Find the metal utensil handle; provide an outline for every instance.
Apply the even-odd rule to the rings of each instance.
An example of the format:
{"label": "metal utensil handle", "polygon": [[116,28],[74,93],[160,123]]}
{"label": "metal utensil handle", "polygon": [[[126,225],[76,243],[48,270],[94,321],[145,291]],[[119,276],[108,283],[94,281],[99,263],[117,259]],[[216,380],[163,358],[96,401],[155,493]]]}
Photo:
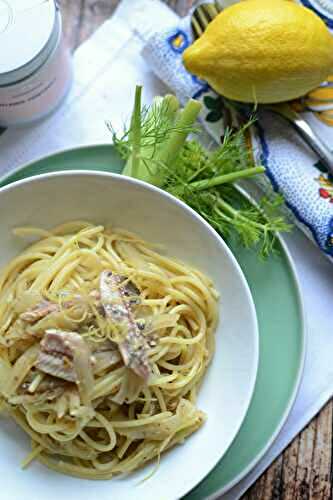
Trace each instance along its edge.
{"label": "metal utensil handle", "polygon": [[291,121],[292,124],[297,131],[311,148],[319,157],[322,162],[327,168],[329,172],[333,175],[333,154],[329,149],[323,142],[314,132],[309,124],[304,120],[300,118]]}

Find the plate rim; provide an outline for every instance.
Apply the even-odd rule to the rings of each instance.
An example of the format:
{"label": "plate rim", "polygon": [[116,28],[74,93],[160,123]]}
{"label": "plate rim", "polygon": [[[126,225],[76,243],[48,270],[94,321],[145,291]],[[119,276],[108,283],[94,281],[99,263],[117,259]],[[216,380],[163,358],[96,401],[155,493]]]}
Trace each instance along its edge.
{"label": "plate rim", "polygon": [[[290,271],[295,288],[298,305],[300,313],[301,348],[300,357],[300,363],[297,374],[295,379],[293,392],[289,398],[286,408],[274,433],[263,448],[241,473],[240,473],[231,481],[224,486],[208,496],[205,500],[217,500],[220,496],[225,494],[238,484],[241,481],[255,468],[278,438],[292,410],[299,392],[304,372],[308,340],[308,325],[306,319],[304,300],[301,293],[301,289],[295,264],[283,236],[279,233],[277,236],[281,245],[288,263]],[[263,474],[271,464],[264,469]]]}
{"label": "plate rim", "polygon": [[[304,370],[307,348],[308,326],[306,320],[305,308],[297,272],[292,256],[282,235],[278,233],[277,238],[282,248],[287,261],[294,286],[296,294],[300,319],[301,344],[300,361],[297,376],[294,382],[294,387],[283,414],[277,427],[266,444],[250,463],[231,481],[208,496],[205,500],[215,500],[221,495],[225,494],[243,479],[247,474],[253,470],[277,439],[293,407],[300,388]],[[22,170],[31,167],[38,162],[59,155],[78,152],[84,150],[96,149],[113,148],[113,144],[103,143],[92,143],[94,144],[84,145],[57,150],[47,155],[42,155],[29,162],[23,164],[0,177],[0,186],[13,176],[18,174]],[[195,486],[200,485],[205,478]],[[255,387],[252,396],[252,398],[255,392]],[[260,349],[259,351],[259,359],[260,357]]]}
{"label": "plate rim", "polygon": [[[253,322],[254,329],[253,342],[254,353],[251,370],[251,376],[247,398],[242,410],[241,417],[225,449],[204,474],[200,480],[195,480],[194,484],[181,493],[181,497],[187,495],[201,483],[225,455],[232,445],[238,434],[244,422],[254,395],[258,373],[260,353],[259,338],[259,325],[256,308],[252,293],[247,279],[241,267],[232,250],[225,241],[212,227],[203,217],[186,204],[169,193],[153,185],[135,178],[127,177],[127,182],[140,186],[153,192],[161,194],[164,197],[175,203],[201,223],[212,236],[219,241],[220,246],[228,256],[238,273],[249,300],[249,305]],[[94,145],[83,148],[79,147],[60,151],[57,153],[43,156],[38,160],[25,164],[21,167],[0,178],[0,194],[28,184],[35,180],[46,181],[51,178],[77,176],[83,175],[89,177],[103,177],[112,179],[125,180],[125,176],[121,174],[109,171],[97,170],[86,170],[73,168],[66,170],[59,170],[32,175],[13,181],[3,185],[3,183],[13,175],[27,168],[32,167],[39,161],[46,161],[50,158],[68,153],[72,153],[101,146],[102,145],[92,146]],[[113,145],[103,145],[109,148]]]}
{"label": "plate rim", "polygon": [[[37,163],[41,161],[47,160],[55,156],[71,153],[73,153],[84,150],[88,150],[93,148],[97,148],[105,149],[109,148],[113,149],[114,148],[113,144],[103,143],[93,143],[91,144],[65,148],[63,149],[57,150],[46,155],[41,155],[30,161],[22,164],[7,172],[0,176],[0,190],[7,186],[2,184],[8,181],[11,177],[16,175],[20,173],[20,171],[27,169],[34,166]],[[18,182],[22,180],[26,179],[26,177],[15,181],[11,181],[11,184]],[[28,177],[36,177],[44,174],[38,174]],[[140,182],[145,182],[138,179],[136,179]],[[70,171],[68,170],[63,170],[63,172]],[[83,172],[87,172],[87,170],[82,170]],[[100,171],[103,172],[108,172],[106,171]]]}

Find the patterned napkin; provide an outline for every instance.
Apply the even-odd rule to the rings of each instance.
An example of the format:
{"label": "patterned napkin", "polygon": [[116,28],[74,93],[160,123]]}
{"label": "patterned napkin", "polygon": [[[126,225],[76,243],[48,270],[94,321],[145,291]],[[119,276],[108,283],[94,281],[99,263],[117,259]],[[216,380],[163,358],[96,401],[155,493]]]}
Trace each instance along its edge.
{"label": "patterned napkin", "polygon": [[[333,179],[315,155],[286,121],[270,112],[260,112],[258,122],[252,131],[252,145],[256,161],[266,167],[266,175],[259,181],[255,181],[267,192],[275,191],[283,194],[287,212],[297,224],[320,248],[328,256],[333,257]],[[184,102],[191,97],[198,99],[203,103],[202,121],[209,134],[218,142],[223,132],[224,114],[227,110],[223,99],[210,89],[208,84],[187,72],[182,63],[182,53],[192,43],[193,37],[188,16],[166,31],[154,33],[144,48],[143,55],[156,75]],[[292,104],[306,117],[314,130],[328,146],[333,147],[333,77],[306,96]],[[333,0],[298,0],[301,4],[314,10],[333,31]],[[227,6],[238,1],[222,0],[223,5]]]}

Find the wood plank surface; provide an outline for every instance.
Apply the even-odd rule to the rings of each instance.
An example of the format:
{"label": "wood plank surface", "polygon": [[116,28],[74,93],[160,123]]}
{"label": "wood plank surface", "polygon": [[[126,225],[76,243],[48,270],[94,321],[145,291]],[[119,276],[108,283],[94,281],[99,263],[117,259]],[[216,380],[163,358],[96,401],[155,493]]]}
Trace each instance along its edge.
{"label": "wood plank surface", "polygon": [[[332,441],[332,428],[333,404],[331,400],[318,415],[250,489],[242,500],[328,500],[333,497],[331,491]],[[70,46],[73,50],[91,35],[103,22],[111,16],[120,0],[60,0],[60,5],[63,14],[65,35]],[[181,15],[186,14],[194,0],[163,0]]]}

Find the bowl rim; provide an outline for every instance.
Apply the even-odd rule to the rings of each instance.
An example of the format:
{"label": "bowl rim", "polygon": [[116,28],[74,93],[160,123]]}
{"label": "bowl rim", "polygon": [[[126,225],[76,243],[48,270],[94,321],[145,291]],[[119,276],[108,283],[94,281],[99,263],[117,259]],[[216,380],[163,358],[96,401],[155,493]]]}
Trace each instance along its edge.
{"label": "bowl rim", "polygon": [[91,171],[74,169],[72,170],[61,170],[54,172],[44,173],[18,180],[0,188],[0,198],[3,193],[9,192],[26,185],[39,181],[43,182],[53,178],[80,177],[95,177],[104,178],[108,180],[116,179],[118,181],[140,187],[164,198],[170,203],[179,207],[205,228],[206,230],[216,242],[219,248],[225,253],[239,277],[247,297],[250,311],[253,328],[253,347],[254,351],[253,356],[252,368],[250,376],[249,390],[246,399],[242,404],[242,409],[238,423],[229,438],[226,446],[223,452],[214,462],[203,478],[192,487],[194,487],[206,477],[223,457],[231,446],[239,431],[244,421],[254,394],[258,371],[259,363],[259,326],[254,301],[247,281],[244,274],[233,253],[224,240],[205,219],[185,203],[169,193],[153,185],[141,180],[123,175],[104,171]]}

